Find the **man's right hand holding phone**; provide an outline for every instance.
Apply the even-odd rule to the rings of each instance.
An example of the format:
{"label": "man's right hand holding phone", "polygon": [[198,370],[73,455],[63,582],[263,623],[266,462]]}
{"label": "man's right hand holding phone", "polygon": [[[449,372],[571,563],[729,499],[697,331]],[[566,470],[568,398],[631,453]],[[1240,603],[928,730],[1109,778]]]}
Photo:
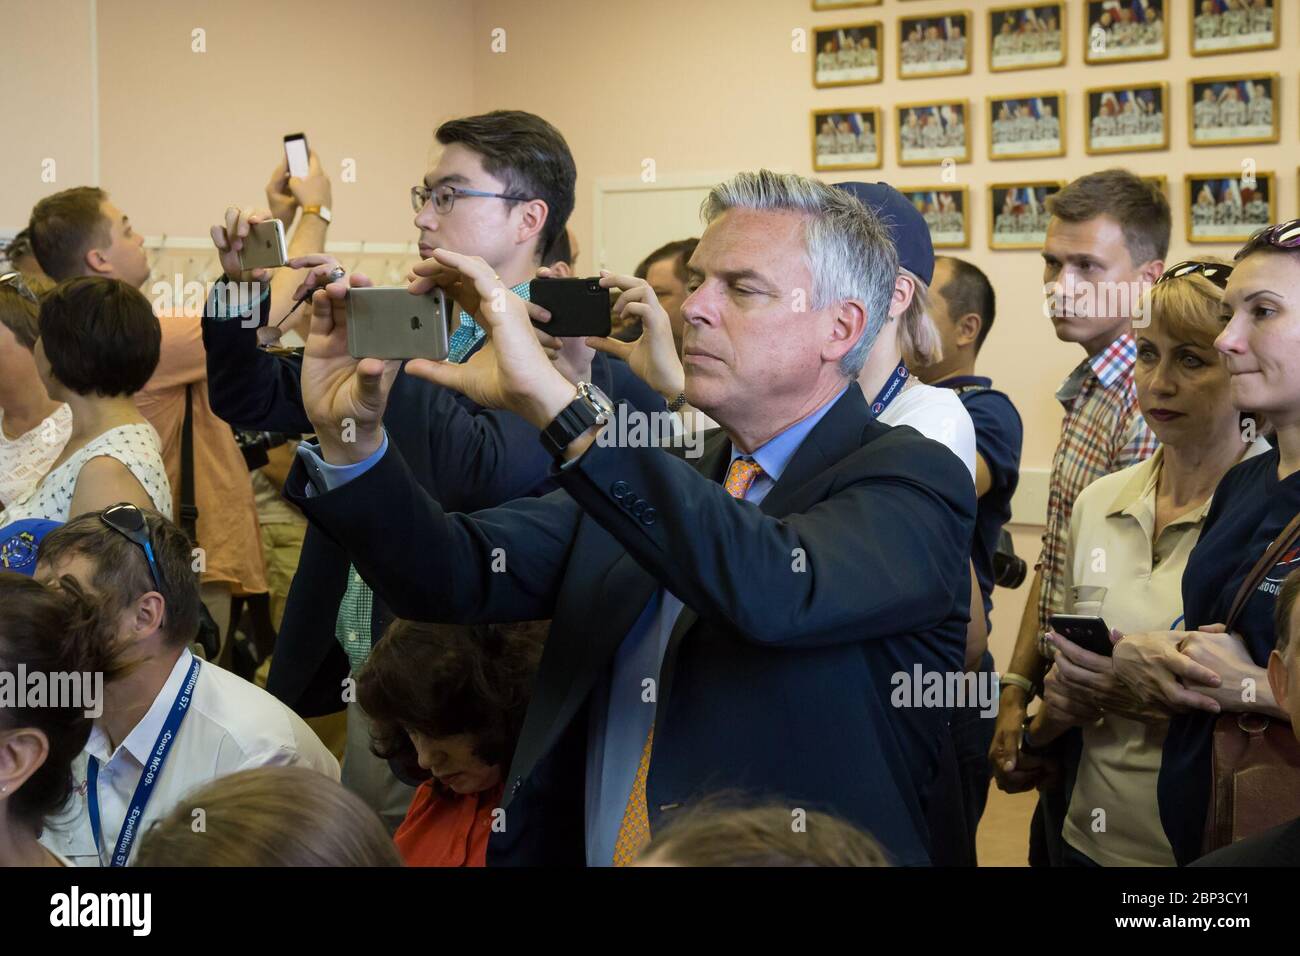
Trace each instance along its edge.
{"label": "man's right hand holding phone", "polygon": [[621,291],[613,306],[614,315],[635,317],[641,321],[643,332],[637,340],[629,343],[613,338],[589,337],[587,342],[596,349],[624,360],[638,377],[670,403],[685,391],[684,367],[678,354],[668,314],[659,303],[654,290],[646,280],[630,276],[618,275],[602,270],[600,284],[606,288],[617,288]]}
{"label": "man's right hand holding phone", "polygon": [[401,360],[357,359],[349,355],[347,328],[347,296],[349,289],[374,285],[365,275],[354,274],[330,283],[312,294],[310,327],[303,356],[300,381],[304,408],[316,431],[322,456],[327,463],[340,465],[351,464],[364,460],[380,448],[383,442],[382,420],[391,387],[402,366]]}
{"label": "man's right hand holding phone", "polygon": [[225,276],[232,281],[241,282],[255,281],[266,282],[271,275],[271,269],[261,268],[245,270],[240,259],[240,253],[253,225],[275,219],[270,210],[229,206],[225,212],[224,222],[211,227],[210,234],[217,252]]}

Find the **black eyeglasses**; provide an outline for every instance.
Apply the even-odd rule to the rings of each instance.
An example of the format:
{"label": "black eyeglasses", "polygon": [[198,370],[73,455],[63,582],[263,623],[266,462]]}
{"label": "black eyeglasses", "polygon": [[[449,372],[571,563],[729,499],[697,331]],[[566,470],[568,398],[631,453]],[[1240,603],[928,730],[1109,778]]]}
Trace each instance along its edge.
{"label": "black eyeglasses", "polygon": [[23,279],[21,273],[15,271],[0,275],[0,285],[10,285],[21,296],[38,305],[40,301],[27,285]]}
{"label": "black eyeglasses", "polygon": [[1258,229],[1235,255],[1234,260],[1238,261],[1265,246],[1286,250],[1300,249],[1300,219],[1294,219]]}
{"label": "black eyeglasses", "polygon": [[425,204],[432,200],[435,209],[440,215],[450,213],[457,199],[466,197],[479,198],[497,198],[513,201],[527,201],[530,197],[470,189],[466,189],[444,184],[432,189],[422,184],[411,187],[411,199],[414,210],[418,213],[422,210]]}
{"label": "black eyeglasses", "polygon": [[135,505],[128,503],[121,503],[102,510],[100,516],[105,524],[142,548],[145,555],[156,586],[161,591],[163,587],[161,573],[155,559],[147,523],[143,512]]}
{"label": "black eyeglasses", "polygon": [[1189,260],[1180,263],[1168,269],[1157,279],[1155,284],[1189,275],[1198,274],[1203,276],[1221,289],[1225,289],[1229,277],[1233,271],[1232,267],[1219,263]]}

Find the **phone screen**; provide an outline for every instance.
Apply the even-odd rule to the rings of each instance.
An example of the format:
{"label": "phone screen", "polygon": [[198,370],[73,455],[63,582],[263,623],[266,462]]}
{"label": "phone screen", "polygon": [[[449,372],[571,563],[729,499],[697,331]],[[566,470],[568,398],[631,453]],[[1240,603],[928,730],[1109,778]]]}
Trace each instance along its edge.
{"label": "phone screen", "polygon": [[309,167],[308,150],[304,133],[288,135],[284,137],[284,145],[289,172],[291,176],[302,178],[308,175]]}

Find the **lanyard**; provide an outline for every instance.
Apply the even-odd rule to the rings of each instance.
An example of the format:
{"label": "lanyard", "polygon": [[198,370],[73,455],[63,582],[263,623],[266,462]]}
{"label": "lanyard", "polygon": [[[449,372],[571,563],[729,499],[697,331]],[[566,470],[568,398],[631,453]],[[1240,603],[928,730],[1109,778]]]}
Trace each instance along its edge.
{"label": "lanyard", "polygon": [[[200,668],[200,659],[195,657],[155,743],[149,760],[136,787],[119,835],[110,866],[119,867],[126,865],[146,807],[182,721],[187,714]],[[98,760],[92,755],[88,760],[88,799],[92,830],[98,853],[103,844],[97,788]]]}
{"label": "lanyard", "polygon": [[902,389],[908,380],[909,373],[904,363],[900,361],[888,380],[876,396],[870,408],[873,419],[879,417]]}

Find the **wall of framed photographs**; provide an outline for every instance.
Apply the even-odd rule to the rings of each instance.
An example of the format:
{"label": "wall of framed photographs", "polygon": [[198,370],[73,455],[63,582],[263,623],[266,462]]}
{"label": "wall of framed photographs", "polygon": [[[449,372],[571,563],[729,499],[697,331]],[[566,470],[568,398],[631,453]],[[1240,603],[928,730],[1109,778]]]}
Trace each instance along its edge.
{"label": "wall of framed photographs", "polygon": [[1300,155],[1300,3],[1293,0],[1065,0],[1061,2],[898,0],[865,3],[809,0],[810,29],[822,64],[850,60],[864,39],[875,46],[884,65],[879,80],[827,87],[814,64],[811,115],[852,120],[870,108],[884,120],[872,129],[880,145],[876,163],[837,169],[838,153],[812,151],[813,171],[831,181],[866,178],[888,181],[908,193],[927,217],[936,246],[975,262],[991,276],[999,296],[999,318],[980,362],[996,380],[1007,381],[1026,418],[1025,464],[1032,468],[1048,465],[1060,415],[1050,402],[1051,392],[1080,356],[1058,344],[1037,303],[1041,235],[1047,221],[1042,202],[1059,184],[1092,170],[1121,165],[1162,185],[1171,203],[1174,223],[1170,259],[1230,254],[1258,224],[1297,215],[1297,165]]}

